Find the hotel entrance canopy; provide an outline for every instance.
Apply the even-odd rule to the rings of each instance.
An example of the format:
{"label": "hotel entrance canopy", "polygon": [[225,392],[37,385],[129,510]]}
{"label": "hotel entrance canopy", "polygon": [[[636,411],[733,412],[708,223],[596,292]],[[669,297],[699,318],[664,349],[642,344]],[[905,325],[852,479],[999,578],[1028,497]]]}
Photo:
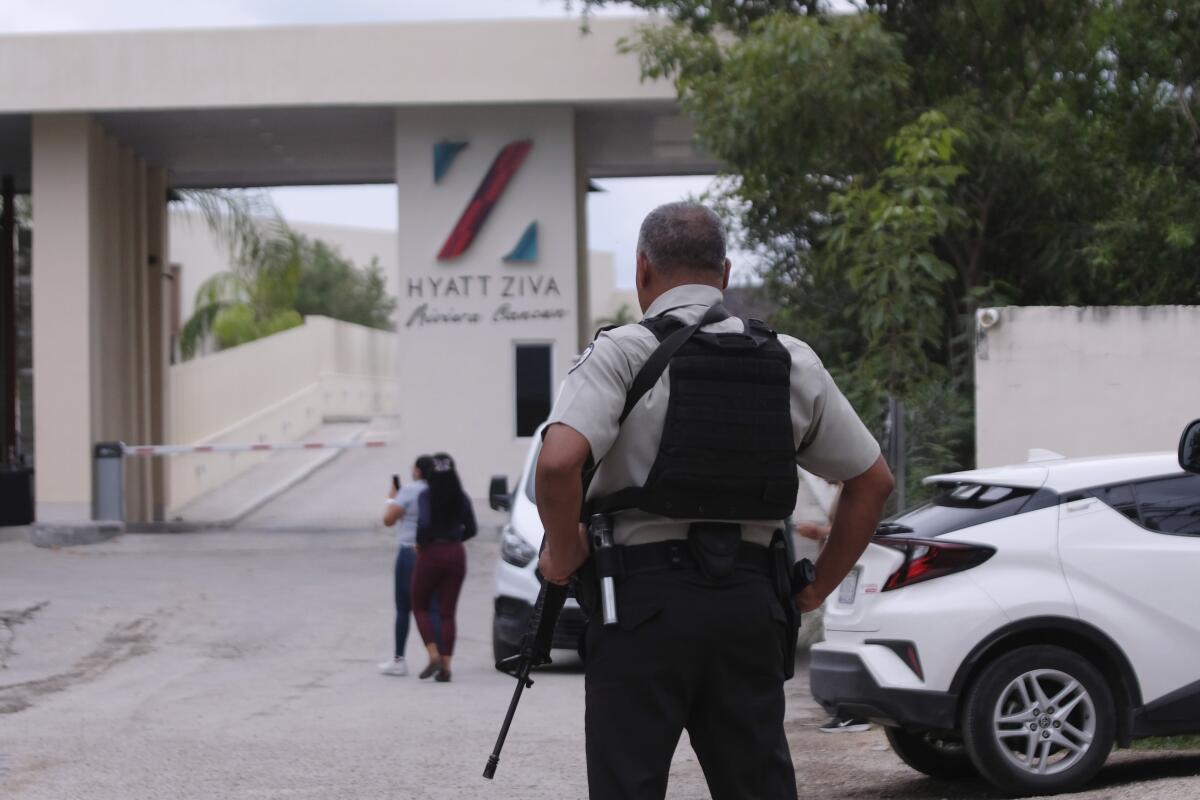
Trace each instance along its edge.
{"label": "hotel entrance canopy", "polygon": [[107,132],[152,166],[167,169],[172,187],[223,187],[394,182],[395,177],[396,108],[426,108],[431,112],[456,107],[570,106],[576,113],[577,153],[590,177],[711,173],[717,165],[693,146],[691,126],[679,115],[673,85],[641,81],[636,57],[618,53],[618,40],[635,34],[637,21],[594,18],[586,35],[577,20],[463,22],[0,36],[0,174],[14,175],[19,192],[30,189],[32,115],[88,112]]}

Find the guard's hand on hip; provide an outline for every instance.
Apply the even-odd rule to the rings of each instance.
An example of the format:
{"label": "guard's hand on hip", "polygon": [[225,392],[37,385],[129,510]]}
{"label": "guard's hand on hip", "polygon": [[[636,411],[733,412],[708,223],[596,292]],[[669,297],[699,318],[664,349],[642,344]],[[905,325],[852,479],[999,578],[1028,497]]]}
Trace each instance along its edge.
{"label": "guard's hand on hip", "polygon": [[571,577],[586,561],[588,554],[587,531],[586,526],[579,524],[574,539],[570,539],[571,544],[564,548],[552,545],[552,541],[547,537],[546,546],[539,557],[538,568],[545,579],[557,585],[566,585]]}

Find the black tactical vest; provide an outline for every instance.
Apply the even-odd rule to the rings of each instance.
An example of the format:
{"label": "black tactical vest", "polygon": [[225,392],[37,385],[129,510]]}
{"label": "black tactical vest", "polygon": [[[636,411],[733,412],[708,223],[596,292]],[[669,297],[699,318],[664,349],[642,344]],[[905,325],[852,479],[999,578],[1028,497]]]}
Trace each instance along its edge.
{"label": "black tactical vest", "polygon": [[[748,320],[743,333],[695,331],[669,359],[670,396],[660,446],[644,486],[625,488],[590,504],[593,511],[604,513],[634,508],[670,518],[705,520],[781,520],[792,514],[799,488],[790,411],[790,355],[773,331],[757,320]],[[676,318],[666,315],[642,321],[661,342],[686,325]]]}

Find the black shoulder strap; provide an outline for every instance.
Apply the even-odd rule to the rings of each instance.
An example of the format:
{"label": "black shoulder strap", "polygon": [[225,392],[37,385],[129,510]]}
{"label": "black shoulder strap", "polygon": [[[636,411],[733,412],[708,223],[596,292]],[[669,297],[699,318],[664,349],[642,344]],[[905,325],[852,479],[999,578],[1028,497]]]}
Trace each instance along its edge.
{"label": "black shoulder strap", "polygon": [[656,383],[666,369],[672,357],[697,331],[706,326],[729,318],[732,314],[719,302],[708,308],[700,321],[695,324],[678,329],[663,340],[638,372],[627,394],[626,401],[618,423],[623,424],[635,405]]}

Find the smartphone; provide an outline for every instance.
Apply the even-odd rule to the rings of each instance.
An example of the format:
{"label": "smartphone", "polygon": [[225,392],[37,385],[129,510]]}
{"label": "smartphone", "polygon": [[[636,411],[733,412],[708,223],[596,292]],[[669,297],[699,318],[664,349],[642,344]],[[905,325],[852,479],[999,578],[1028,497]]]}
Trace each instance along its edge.
{"label": "smartphone", "polygon": [[398,474],[393,474],[392,479],[392,484],[396,491],[400,491],[401,483],[400,478]]}

